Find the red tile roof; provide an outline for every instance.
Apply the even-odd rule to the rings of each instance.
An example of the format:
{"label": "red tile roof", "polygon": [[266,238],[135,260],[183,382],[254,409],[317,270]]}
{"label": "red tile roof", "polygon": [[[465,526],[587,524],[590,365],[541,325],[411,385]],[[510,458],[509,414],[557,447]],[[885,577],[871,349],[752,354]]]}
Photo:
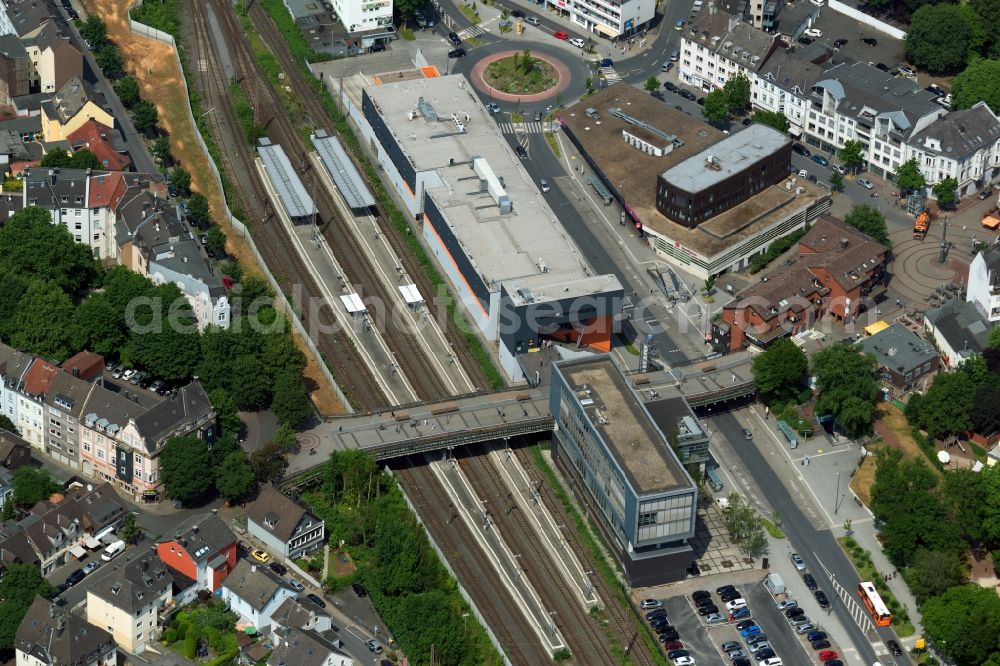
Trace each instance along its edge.
{"label": "red tile roof", "polygon": [[72,150],[77,150],[83,148],[90,150],[101,162],[103,168],[113,171],[123,171],[128,169],[131,164],[129,157],[117,152],[108,137],[113,130],[93,119],[89,119],[76,130],[67,136],[67,140]]}
{"label": "red tile roof", "polygon": [[102,373],[104,362],[103,356],[85,350],[79,352],[62,363],[62,369],[68,373],[73,374],[75,369],[78,373],[76,376],[78,376],[85,381],[89,381]]}
{"label": "red tile roof", "polygon": [[34,361],[24,377],[24,392],[30,395],[38,397],[48,392],[53,379],[59,371],[59,367],[42,359],[36,357]]}
{"label": "red tile roof", "polygon": [[88,208],[115,207],[127,188],[122,172],[111,172],[109,173],[99,173],[90,177],[88,201]]}

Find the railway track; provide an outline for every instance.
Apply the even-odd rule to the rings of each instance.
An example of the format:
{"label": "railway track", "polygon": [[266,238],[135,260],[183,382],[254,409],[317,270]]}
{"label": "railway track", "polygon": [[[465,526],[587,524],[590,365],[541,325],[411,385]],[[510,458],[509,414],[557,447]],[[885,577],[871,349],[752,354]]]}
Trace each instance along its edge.
{"label": "railway track", "polygon": [[[256,67],[240,23],[231,4],[217,0],[212,0],[211,4],[220,20],[220,24],[231,42],[233,61],[244,63],[243,86],[253,86],[253,96],[263,108],[272,110],[265,128],[273,142],[280,144],[294,165],[298,163],[305,172],[303,178],[308,183],[312,176],[308,155],[312,149],[284,110],[284,103]],[[386,308],[394,307],[398,299],[397,295],[389,292],[377,278],[370,259],[351,232],[347,220],[342,218],[332,197],[325,187],[313,186],[312,193],[317,212],[317,223],[337,258],[346,279],[362,292],[362,296],[376,296]],[[373,320],[393,354],[398,368],[409,380],[419,400],[433,400],[451,395],[413,333],[393,324],[390,317],[380,317],[377,312]],[[299,91],[299,102],[305,104],[313,95],[311,91]],[[298,120],[313,126],[319,126],[308,117]],[[296,66],[286,64],[286,72],[297,72]]]}
{"label": "railway track", "polygon": [[[223,169],[232,176],[231,185],[244,210],[255,214],[250,224],[254,231],[254,240],[272,274],[280,284],[301,284],[308,296],[320,298],[318,286],[291,245],[291,241],[268,220],[274,217],[266,191],[258,178],[238,176],[253,173],[255,155],[247,143],[234,112],[227,79],[216,50],[217,45],[209,26],[204,3],[196,0],[187,4],[195,38],[192,42],[192,62],[200,64],[196,69],[196,89],[213,112],[206,114],[206,120],[217,144],[225,148],[219,151]],[[316,333],[315,341],[345,393],[351,397],[360,409],[373,409],[385,404],[385,397],[375,380],[366,370],[354,345],[344,332],[340,331],[332,335]],[[234,59],[237,79],[247,79],[246,61]]]}
{"label": "railway track", "polygon": [[[453,318],[448,316],[446,305],[438,298],[430,298],[438,293],[425,271],[412,254],[405,239],[391,223],[386,221],[384,212],[379,208],[378,214],[380,226],[396,255],[401,261],[406,272],[421,292],[429,297],[428,306],[439,322],[447,322],[443,331],[456,356],[456,362],[460,363],[477,390],[492,388],[476,358],[468,347],[462,334]],[[313,126],[331,128],[332,124],[326,109],[301,72],[284,39],[271,19],[258,3],[253,3],[250,12],[250,16],[265,42],[283,65],[288,77],[287,82],[296,93],[307,117]],[[356,163],[359,171],[363,173],[360,165]],[[351,155],[351,159],[356,161],[355,155]]]}
{"label": "railway track", "polygon": [[519,509],[509,487],[504,483],[493,463],[485,454],[484,447],[478,446],[473,449],[467,448],[460,453],[463,472],[468,475],[470,482],[491,509],[495,525],[508,546],[519,554],[519,562],[548,610],[557,612],[553,618],[577,663],[598,666],[619,663],[623,658],[612,653],[607,637],[584,609],[559,570],[552,555],[542,542],[541,538]]}
{"label": "railway track", "polygon": [[437,544],[503,648],[506,655],[512,664],[530,666],[551,661],[541,643],[520,611],[493,566],[481,554],[470,558],[465,555],[481,553],[478,545],[463,521],[457,516],[452,517],[451,501],[423,459],[406,459],[395,471],[397,477],[404,486],[426,529]]}
{"label": "railway track", "polygon": [[[631,645],[629,655],[633,663],[643,666],[653,666],[657,664],[646,643],[639,634],[645,630],[637,616],[621,605],[620,590],[608,584],[601,575],[591,576],[596,592],[605,604],[605,614],[625,645]],[[545,504],[560,524],[573,525],[572,519],[547,483],[541,483],[539,491]],[[592,571],[597,571],[597,564],[593,553],[581,542],[575,530],[568,530],[563,534],[580,559],[583,566]],[[527,447],[512,447],[521,465],[533,476],[537,476],[535,464]]]}

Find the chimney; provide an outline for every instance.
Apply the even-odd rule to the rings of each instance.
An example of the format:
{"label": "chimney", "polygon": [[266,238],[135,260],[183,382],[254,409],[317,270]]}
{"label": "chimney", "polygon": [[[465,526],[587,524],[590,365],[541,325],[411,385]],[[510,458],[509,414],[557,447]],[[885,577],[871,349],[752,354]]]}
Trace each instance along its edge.
{"label": "chimney", "polygon": [[895,347],[890,347],[887,352],[888,356],[891,357],[895,357],[897,350]]}
{"label": "chimney", "polygon": [[54,186],[56,184],[57,180],[58,173],[58,169],[50,169],[48,173],[50,184]]}
{"label": "chimney", "polygon": [[78,378],[80,377],[80,371],[79,367],[74,366],[72,369],[72,376]]}
{"label": "chimney", "polygon": [[841,245],[842,250],[843,249],[847,248],[849,244],[849,240],[845,237],[842,237],[840,241]]}

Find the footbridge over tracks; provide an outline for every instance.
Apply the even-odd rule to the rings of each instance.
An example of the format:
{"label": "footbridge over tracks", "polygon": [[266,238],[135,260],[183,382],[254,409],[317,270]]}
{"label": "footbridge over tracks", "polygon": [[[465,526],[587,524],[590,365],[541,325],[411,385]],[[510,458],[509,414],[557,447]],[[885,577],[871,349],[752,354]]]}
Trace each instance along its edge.
{"label": "footbridge over tracks", "polygon": [[[458,396],[438,403],[415,403],[380,412],[329,420],[299,436],[300,451],[290,459],[285,478],[278,485],[286,491],[311,484],[319,477],[321,466],[334,451],[357,449],[369,452],[380,462],[411,455],[492,441],[502,441],[522,436],[550,432],[555,424],[549,409],[549,385],[545,382],[539,386]],[[658,390],[668,386],[678,387],[692,407],[723,411],[730,402],[752,397],[756,391],[750,372],[751,359],[749,355],[739,355],[678,369],[648,373],[632,373],[630,379],[646,400],[655,400]]]}

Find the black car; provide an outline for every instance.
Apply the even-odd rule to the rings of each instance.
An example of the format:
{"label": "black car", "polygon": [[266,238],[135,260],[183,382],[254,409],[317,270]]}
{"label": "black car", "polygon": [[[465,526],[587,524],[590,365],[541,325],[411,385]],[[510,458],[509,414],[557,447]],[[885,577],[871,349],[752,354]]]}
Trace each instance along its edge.
{"label": "black car", "polygon": [[363,584],[356,582],[352,584],[352,589],[355,593],[357,597],[366,597],[368,594],[366,589]]}
{"label": "black car", "polygon": [[875,65],[876,69],[878,69],[882,71],[887,72],[889,71],[889,67],[883,63],[880,62]]}
{"label": "black car", "polygon": [[669,625],[668,619],[666,615],[660,615],[652,618],[648,620],[651,626],[654,627],[660,626]]}
{"label": "black car", "polygon": [[467,54],[466,50],[461,47],[449,51],[448,57],[454,59],[466,56]]}
{"label": "black car", "polygon": [[802,156],[809,157],[811,153],[808,148],[803,145],[799,143],[793,144],[793,152],[794,152]]}
{"label": "black car", "polygon": [[878,45],[877,39],[873,38],[863,38],[861,41],[865,44],[869,46],[874,47]]}
{"label": "black car", "polygon": [[829,649],[831,646],[830,641],[823,639],[817,641],[813,641],[811,644],[812,648],[817,651],[822,650]]}
{"label": "black car", "polygon": [[730,585],[725,585],[720,587],[716,589],[716,593],[720,595],[733,591],[737,591],[734,585],[728,584]]}
{"label": "black car", "polygon": [[736,659],[732,661],[732,666],[751,666],[751,662],[748,658],[742,657]]}
{"label": "black car", "polygon": [[63,581],[65,582],[59,584],[56,588],[56,596],[60,595],[71,588],[73,586],[67,581]]}
{"label": "black car", "polygon": [[369,52],[384,52],[386,49],[386,45],[383,43],[376,43],[369,47]]}
{"label": "black car", "polygon": [[81,569],[77,569],[70,574],[67,578],[65,582],[69,584],[70,586],[74,586],[80,582],[86,576],[85,572]]}
{"label": "black car", "polygon": [[693,93],[685,89],[680,89],[678,94],[683,97],[689,100],[693,101],[697,98]]}
{"label": "black car", "polygon": [[743,119],[742,124],[745,127],[751,124],[752,123],[752,119],[748,117]]}
{"label": "black car", "polygon": [[757,621],[751,620],[744,620],[736,624],[736,628],[739,632],[751,626],[755,626]]}
{"label": "black car", "polygon": [[773,649],[769,648],[765,648],[764,650],[761,650],[754,655],[755,659],[759,662],[769,659],[774,658],[776,654]]}
{"label": "black car", "polygon": [[174,185],[173,184],[169,184],[167,190],[168,188],[168,193],[171,197],[175,197],[179,196],[179,192],[178,188]]}
{"label": "black car", "polygon": [[715,605],[715,604],[711,597],[703,597],[695,600],[695,605],[699,607],[703,607],[711,605]]}
{"label": "black car", "polygon": [[704,106],[705,101],[705,97],[699,97],[696,103],[699,105]]}
{"label": "black car", "polygon": [[844,46],[848,43],[848,40],[846,39],[841,38],[834,41],[834,47],[838,49],[843,47]]}
{"label": "black car", "polygon": [[678,90],[676,85],[669,81],[667,81],[663,83],[663,88],[668,91],[672,92],[676,92]]}
{"label": "black car", "polygon": [[279,575],[285,575],[287,572],[287,568],[279,562],[273,561],[268,564],[270,569],[274,572]]}
{"label": "black car", "polygon": [[521,18],[521,19],[525,18],[525,14],[522,10],[518,10],[516,9],[512,11],[511,12],[511,16],[515,18]]}
{"label": "black car", "polygon": [[741,598],[741,593],[737,590],[733,590],[723,593],[720,597],[723,601],[727,603],[736,599]]}
{"label": "black car", "polygon": [[826,609],[830,608],[830,602],[827,596],[823,591],[818,590],[814,592],[814,595],[821,608]]}
{"label": "black car", "polygon": [[658,634],[665,634],[678,633],[675,627],[668,624],[662,624],[652,627],[654,631]]}
{"label": "black car", "polygon": [[785,616],[790,619],[795,618],[801,616],[805,614],[804,610],[798,607],[794,607],[789,609],[784,612]]}
{"label": "black car", "polygon": [[527,159],[528,155],[527,150],[520,144],[516,146],[515,151],[519,158],[523,159]]}
{"label": "black car", "polygon": [[813,44],[815,40],[813,38],[806,36],[800,36],[797,41],[801,44],[805,45],[809,45]]}
{"label": "black car", "polygon": [[688,657],[691,655],[687,650],[680,649],[676,650],[672,650],[667,653],[668,659],[675,660],[681,657]]}
{"label": "black car", "polygon": [[811,573],[804,573],[802,578],[807,587],[810,591],[814,591],[818,589],[817,583],[815,579]]}
{"label": "black car", "polygon": [[662,643],[668,643],[679,639],[679,635],[677,630],[664,632],[659,634],[658,640]]}
{"label": "black car", "polygon": [[659,100],[664,101],[665,97],[662,91],[658,90],[655,90],[651,91],[650,95]]}
{"label": "black car", "polygon": [[703,606],[698,609],[698,614],[703,617],[714,613],[718,613],[719,611],[718,607],[714,605],[707,606]]}
{"label": "black car", "polygon": [[667,614],[666,610],[662,608],[657,608],[646,613],[646,617],[647,621],[651,621],[657,618],[661,617],[666,618]]}
{"label": "black car", "polygon": [[890,640],[886,642],[886,646],[889,648],[890,652],[893,656],[901,656],[903,653],[901,648],[898,642],[894,640]]}
{"label": "black car", "polygon": [[310,593],[306,595],[308,599],[317,605],[322,608],[326,608],[326,603],[322,598],[317,595],[313,593]]}
{"label": "black car", "polygon": [[692,593],[692,599],[696,600],[702,599],[711,598],[711,593],[705,590],[699,590]]}
{"label": "black car", "polygon": [[460,46],[462,43],[462,39],[458,35],[458,34],[453,31],[448,33],[448,39],[456,46]]}

